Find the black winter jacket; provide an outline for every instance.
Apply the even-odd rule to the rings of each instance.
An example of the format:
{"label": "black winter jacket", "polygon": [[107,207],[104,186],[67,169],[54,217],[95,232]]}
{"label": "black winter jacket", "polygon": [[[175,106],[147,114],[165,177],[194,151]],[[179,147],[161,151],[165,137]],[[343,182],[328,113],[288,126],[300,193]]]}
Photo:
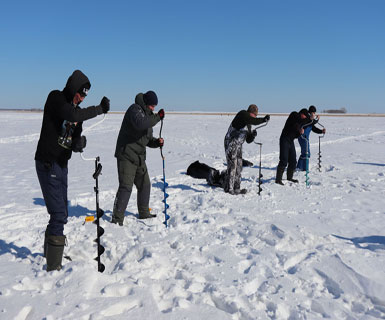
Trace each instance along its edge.
{"label": "black winter jacket", "polygon": [[309,118],[301,119],[301,117],[300,113],[293,111],[295,112],[291,112],[288,118],[282,131],[280,139],[281,138],[287,138],[291,140],[295,140],[294,139],[299,137],[300,135],[300,129],[304,126],[309,123],[310,125],[311,121]]}
{"label": "black winter jacket", "polygon": [[160,121],[160,117],[158,114],[154,114],[145,104],[143,98],[143,93],[138,93],[135,99],[135,103],[130,106],[126,112],[122,122],[117,141],[115,152],[115,157],[120,160],[127,160],[138,166],[143,165],[146,159],[146,146],[153,148],[160,147],[158,139],[153,138],[153,131],[152,127],[156,125]]}
{"label": "black winter jacket", "polygon": [[257,125],[261,124],[265,122],[264,118],[255,118],[250,115],[250,113],[245,110],[240,110],[237,114],[230,125],[237,130],[243,129],[245,126],[250,125]]}
{"label": "black winter jacket", "polygon": [[80,136],[82,129],[82,121],[90,119],[95,117],[103,112],[100,106],[93,106],[82,109],[78,106],[75,106],[72,101],[77,91],[84,85],[88,83],[90,87],[89,79],[79,70],[75,70],[69,78],[63,91],[55,90],[50,92],[44,107],[44,112],[40,136],[35,155],[35,160],[39,160],[45,162],[56,162],[62,167],[66,167],[73,151],[58,144],[58,140],[66,123],[70,122],[74,129],[72,137],[75,138]]}

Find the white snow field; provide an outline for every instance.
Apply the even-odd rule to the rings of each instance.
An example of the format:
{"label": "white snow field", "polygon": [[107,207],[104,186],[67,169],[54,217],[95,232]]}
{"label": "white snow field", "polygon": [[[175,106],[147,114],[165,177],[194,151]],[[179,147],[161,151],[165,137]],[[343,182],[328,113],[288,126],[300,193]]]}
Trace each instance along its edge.
{"label": "white snow field", "polygon": [[[106,230],[100,241],[107,251],[100,257],[106,268],[104,273],[97,272],[95,236],[97,227],[91,222],[84,223],[85,216],[95,214],[94,161],[83,161],[79,155],[74,153],[69,165],[69,220],[65,228],[68,241],[65,251],[73,260],[64,259],[62,271],[46,272],[42,246],[48,217],[35,171],[34,156],[42,120],[42,113],[0,112],[1,179],[0,208],[0,319],[157,319],[208,319],[213,320],[236,319],[385,319],[385,138],[384,117],[321,117],[320,122],[328,129],[325,137],[321,139],[322,167],[318,172],[318,135],[311,133],[310,186],[306,188],[304,172],[295,174],[301,182],[295,185],[284,180],[285,186],[277,185],[274,181],[279,152],[279,138],[286,116],[272,116],[269,124],[258,131],[256,142],[263,142],[262,155],[263,192],[258,196],[259,146],[255,144],[244,145],[244,158],[253,162],[254,166],[243,170],[242,187],[249,189],[246,195],[234,196],[224,193],[222,189],[209,187],[204,180],[194,179],[186,175],[188,165],[197,160],[219,169],[225,169],[223,139],[233,116],[166,114],[163,129],[166,179],[169,184],[169,229],[163,223],[162,160],[158,149],[148,149],[148,165],[152,186],[150,207],[159,215],[153,220],[137,220],[136,191],[132,195],[122,227],[109,223],[118,182],[114,149],[123,114],[109,114],[104,122],[86,133],[88,143],[84,157],[100,156],[103,170],[99,180],[101,208],[106,211],[100,225]],[[98,118],[83,123],[85,129],[102,118]],[[154,129],[155,136],[159,134],[160,122]]]}

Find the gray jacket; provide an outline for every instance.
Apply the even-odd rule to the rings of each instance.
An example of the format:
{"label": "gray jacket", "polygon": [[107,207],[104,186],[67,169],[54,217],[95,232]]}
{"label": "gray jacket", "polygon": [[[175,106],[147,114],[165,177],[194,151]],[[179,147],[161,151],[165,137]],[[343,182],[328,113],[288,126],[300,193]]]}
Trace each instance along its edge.
{"label": "gray jacket", "polygon": [[146,146],[154,148],[160,147],[158,139],[153,138],[153,132],[152,127],[156,125],[160,120],[159,114],[154,114],[145,104],[143,98],[143,94],[139,93],[135,99],[135,103],[130,106],[126,112],[121,126],[117,141],[115,152],[115,157],[120,160],[127,160],[138,166],[143,165],[146,159]]}

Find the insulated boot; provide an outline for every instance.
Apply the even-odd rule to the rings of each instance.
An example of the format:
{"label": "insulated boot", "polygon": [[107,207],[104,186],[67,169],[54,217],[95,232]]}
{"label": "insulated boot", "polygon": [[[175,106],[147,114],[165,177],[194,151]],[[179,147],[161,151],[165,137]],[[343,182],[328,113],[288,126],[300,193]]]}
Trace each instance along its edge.
{"label": "insulated boot", "polygon": [[58,236],[48,235],[47,240],[47,250],[46,254],[47,266],[47,272],[57,270],[61,270],[62,266],[61,264],[63,255],[64,247],[66,241],[66,237],[64,236]]}
{"label": "insulated boot", "polygon": [[247,189],[237,189],[233,191],[232,190],[228,192],[232,195],[246,194],[247,193]]}
{"label": "insulated boot", "polygon": [[113,211],[111,223],[120,224],[118,225],[123,226],[123,223],[125,215],[125,211],[130,198],[131,192],[131,190],[127,190],[122,188],[122,190],[121,191],[119,186],[119,189],[116,195],[113,207]]}
{"label": "insulated boot", "polygon": [[152,218],[156,217],[156,214],[151,214],[149,208],[138,208],[139,214],[139,219],[145,219]]}
{"label": "insulated boot", "polygon": [[277,167],[277,169],[275,183],[282,185],[284,185],[282,181],[282,177],[285,169],[284,167]]}
{"label": "insulated boot", "polygon": [[111,221],[111,223],[116,224],[120,225],[118,226],[123,226],[123,222],[118,219],[113,215]]}
{"label": "insulated boot", "polygon": [[292,182],[296,183],[300,182],[296,179],[293,179],[294,169],[288,169],[287,172],[287,180]]}

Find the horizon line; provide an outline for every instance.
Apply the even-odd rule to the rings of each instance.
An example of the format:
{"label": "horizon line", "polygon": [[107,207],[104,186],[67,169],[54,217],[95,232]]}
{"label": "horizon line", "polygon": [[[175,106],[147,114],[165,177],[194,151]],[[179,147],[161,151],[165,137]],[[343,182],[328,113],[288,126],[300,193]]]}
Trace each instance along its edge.
{"label": "horizon line", "polygon": [[[226,116],[235,115],[239,112],[232,112],[198,111],[168,111],[167,114],[182,115],[217,115]],[[340,117],[344,116],[353,117],[385,117],[385,114],[379,113],[337,113],[339,112],[333,113],[326,113],[320,112],[319,115],[326,116],[333,116]],[[43,109],[36,108],[24,109],[0,108],[0,112],[9,112],[32,113],[43,113]],[[268,114],[274,116],[287,116],[292,112],[274,112],[270,113],[262,112],[258,115],[266,115]],[[108,114],[123,114],[127,111],[109,111]]]}

